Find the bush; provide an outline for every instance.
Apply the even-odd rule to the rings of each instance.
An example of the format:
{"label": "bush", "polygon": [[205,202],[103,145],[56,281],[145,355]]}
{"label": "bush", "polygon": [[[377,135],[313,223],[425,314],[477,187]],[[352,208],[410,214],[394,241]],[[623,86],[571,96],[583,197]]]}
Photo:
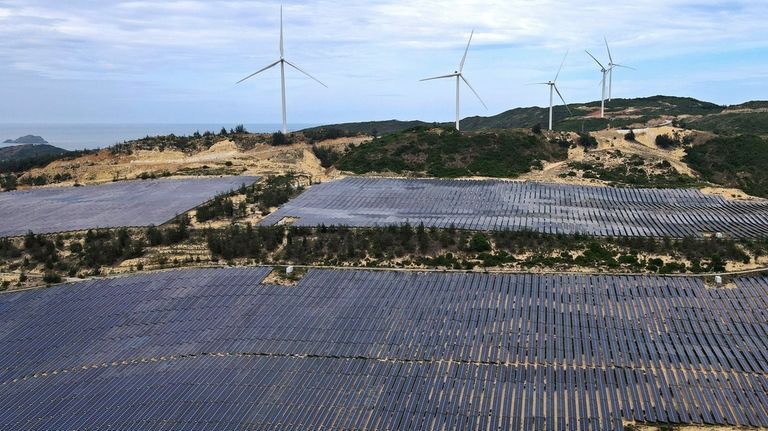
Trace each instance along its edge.
{"label": "bush", "polygon": [[43,281],[48,284],[60,283],[62,280],[60,275],[52,271],[49,271],[45,273],[43,277]]}
{"label": "bush", "polygon": [[327,168],[332,166],[341,158],[342,154],[332,149],[327,147],[323,148],[313,145],[312,148],[313,153],[320,161],[322,167]]}
{"label": "bush", "polygon": [[477,252],[483,252],[490,251],[492,247],[490,242],[486,236],[481,233],[476,233],[471,239],[469,245],[469,250]]}
{"label": "bush", "polygon": [[579,133],[578,144],[587,149],[593,148],[597,148],[598,144],[596,138],[587,133]]}
{"label": "bush", "polygon": [[11,191],[17,189],[17,177],[13,174],[0,174],[0,188],[4,191]]}
{"label": "bush", "polygon": [[636,136],[633,130],[631,129],[624,135],[624,139],[627,141],[631,141],[629,142],[635,141],[636,137]]}
{"label": "bush", "polygon": [[271,144],[274,146],[281,146],[288,145],[291,143],[290,142],[287,136],[280,131],[279,131],[272,134]]}
{"label": "bush", "polygon": [[537,135],[542,133],[542,127],[540,123],[536,123],[531,129],[532,133],[537,134]]}
{"label": "bush", "polygon": [[680,142],[666,134],[661,134],[656,137],[655,142],[658,147],[665,149],[673,148],[679,145]]}

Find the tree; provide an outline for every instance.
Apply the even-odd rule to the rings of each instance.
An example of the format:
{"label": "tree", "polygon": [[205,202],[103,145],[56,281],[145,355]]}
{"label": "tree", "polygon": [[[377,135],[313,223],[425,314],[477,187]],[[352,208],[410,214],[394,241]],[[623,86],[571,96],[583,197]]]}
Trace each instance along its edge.
{"label": "tree", "polygon": [[624,139],[631,142],[631,141],[635,141],[636,137],[634,132],[631,128],[624,136]]}
{"label": "tree", "polygon": [[226,128],[222,127],[219,133],[219,135],[223,136],[227,136],[228,132],[227,132]]}
{"label": "tree", "polygon": [[588,133],[579,133],[578,144],[582,146],[586,149],[595,148],[599,145],[596,139]]}
{"label": "tree", "polygon": [[240,124],[236,126],[234,130],[235,133],[240,134],[247,133],[247,131],[243,124]]}
{"label": "tree", "polygon": [[485,252],[491,250],[491,243],[485,235],[481,233],[476,233],[471,239],[469,243],[469,250],[477,252]]}

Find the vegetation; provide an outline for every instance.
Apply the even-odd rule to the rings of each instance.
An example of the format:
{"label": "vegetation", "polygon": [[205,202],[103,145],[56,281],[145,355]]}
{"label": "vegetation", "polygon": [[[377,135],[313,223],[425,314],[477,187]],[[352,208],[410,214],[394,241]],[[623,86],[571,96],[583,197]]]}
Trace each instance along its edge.
{"label": "vegetation", "polygon": [[0,147],[0,161],[22,160],[39,157],[50,156],[55,157],[67,153],[67,150],[50,145],[45,144],[39,145],[34,145],[30,143],[25,144]]}
{"label": "vegetation", "polygon": [[676,147],[680,145],[680,141],[672,137],[667,134],[661,134],[656,136],[655,141],[656,146],[665,149],[670,149]]}
{"label": "vegetation", "polygon": [[58,153],[37,155],[30,157],[0,161],[0,174],[15,173],[20,173],[35,168],[45,167],[52,162],[60,160],[69,160],[89,154],[94,154],[97,150],[84,150],[80,151],[69,151],[62,153]]}
{"label": "vegetation", "polygon": [[290,145],[291,143],[289,137],[284,134],[280,131],[279,131],[272,134],[271,143],[271,145],[275,146],[279,146]]}
{"label": "vegetation", "polygon": [[633,130],[631,129],[624,135],[624,139],[627,141],[631,142],[635,141],[636,137],[636,136]]}
{"label": "vegetation", "polygon": [[357,133],[345,130],[338,127],[329,126],[319,128],[307,129],[303,131],[303,135],[306,137],[310,144],[325,140],[342,138],[345,137],[357,136],[359,134]]}
{"label": "vegetation", "polygon": [[598,148],[598,143],[595,137],[592,136],[588,133],[580,133],[578,139],[578,144],[586,149]]}
{"label": "vegetation", "polygon": [[[632,109],[634,116],[614,119],[604,118],[584,117],[586,113],[598,110],[601,102],[597,101],[581,104],[586,109],[573,109],[573,115],[563,106],[554,106],[555,129],[562,131],[585,132],[603,129],[609,126],[620,128],[642,123],[669,115],[673,116],[688,115],[713,116],[722,112],[724,108],[719,105],[690,98],[658,95],[650,97],[629,99],[614,98],[609,106],[608,117],[613,112],[619,112]],[[548,117],[548,108],[535,107],[512,109],[493,116],[485,117],[469,117],[461,120],[462,130],[469,131],[520,128],[530,129],[537,124],[544,124]],[[308,129],[303,132],[324,128],[335,128],[351,133],[363,133],[369,135],[395,133],[418,127],[446,127],[448,123],[434,124],[417,121],[405,121],[390,120],[382,121],[338,124]]]}
{"label": "vegetation", "polygon": [[[718,238],[702,239],[606,238],[597,239],[581,235],[551,235],[528,232],[472,232],[455,229],[428,229],[421,225],[415,227],[407,225],[360,229],[338,226],[313,228],[272,226],[266,227],[234,226],[221,230],[209,230],[206,234],[207,244],[213,256],[227,260],[238,258],[251,258],[263,262],[286,264],[318,264],[323,265],[444,267],[456,269],[471,269],[476,267],[555,268],[583,267],[635,272],[668,273],[694,272],[699,273],[724,271],[726,262],[750,262],[750,253],[756,256],[765,255],[768,241],[744,242]],[[659,257],[643,257],[673,255],[673,259],[666,260]]]}
{"label": "vegetation", "polygon": [[0,174],[0,190],[5,191],[11,191],[16,189],[18,184],[17,177],[13,174]]}
{"label": "vegetation", "polygon": [[694,120],[685,122],[684,126],[688,128],[713,132],[717,134],[727,135],[744,134],[768,135],[768,112],[731,112],[707,116]]}
{"label": "vegetation", "polygon": [[564,160],[567,156],[567,147],[551,142],[540,136],[520,131],[505,131],[464,134],[449,128],[428,129],[423,127],[403,132],[387,135],[350,149],[339,161],[336,165],[338,169],[359,173],[389,171],[399,173],[425,173],[430,176],[443,177],[471,176],[475,175],[495,177],[513,177],[530,170],[532,166],[540,165],[541,160]]}
{"label": "vegetation", "polygon": [[342,157],[342,153],[328,147],[319,147],[313,144],[312,149],[313,153],[320,161],[322,167],[327,168],[332,166]]}
{"label": "vegetation", "polygon": [[663,161],[653,164],[648,162],[637,154],[625,158],[618,150],[619,155],[614,157],[621,158],[622,162],[609,167],[600,162],[569,162],[568,165],[571,169],[583,171],[582,178],[593,178],[605,181],[615,186],[647,187],[654,188],[670,188],[691,187],[698,184],[695,178],[679,173],[668,161]]}
{"label": "vegetation", "polygon": [[329,125],[305,129],[301,131],[309,139],[321,140],[314,133],[321,130],[341,130],[347,136],[365,135],[374,136],[398,132],[418,127],[430,126],[430,123],[419,121],[409,121],[387,120],[385,121],[376,121],[352,123],[346,123]]}
{"label": "vegetation", "polygon": [[768,139],[756,136],[745,135],[730,137],[716,137],[702,144],[693,146],[687,150],[685,160],[690,166],[701,174],[706,180],[727,186],[740,188],[749,194],[762,197],[768,197]]}
{"label": "vegetation", "polygon": [[[298,177],[292,173],[278,176],[270,176],[262,182],[248,186],[242,186],[238,190],[218,195],[208,202],[198,207],[196,214],[197,222],[205,222],[210,220],[226,218],[233,219],[246,217],[248,205],[254,205],[263,213],[268,213],[270,208],[279,206],[303,191],[303,187],[298,184]],[[243,199],[237,205],[232,198],[236,195],[243,195]]]}

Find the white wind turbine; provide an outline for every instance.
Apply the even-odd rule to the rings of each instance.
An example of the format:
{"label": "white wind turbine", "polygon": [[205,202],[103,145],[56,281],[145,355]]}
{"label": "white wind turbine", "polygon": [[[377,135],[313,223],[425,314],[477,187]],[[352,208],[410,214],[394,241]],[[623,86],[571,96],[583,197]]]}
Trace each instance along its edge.
{"label": "white wind turbine", "polygon": [[600,66],[602,75],[601,84],[602,88],[601,99],[601,118],[604,117],[604,113],[606,94],[606,77],[610,71],[604,67],[590,52],[585,50],[586,53]]}
{"label": "white wind turbine", "polygon": [[608,93],[608,101],[612,100],[612,72],[615,67],[621,67],[633,70],[635,70],[634,68],[627,66],[615,63],[613,61],[610,49],[606,38],[604,36],[604,39],[609,58],[608,69],[609,78]]}
{"label": "white wind turbine", "polygon": [[287,132],[286,107],[285,74],[285,63],[327,88],[327,86],[316,78],[312,76],[291,62],[284,58],[283,27],[283,19],[282,6],[281,4],[280,13],[280,42],[279,46],[280,50],[280,58],[273,63],[249,75],[237,82],[238,84],[258,74],[279,64],[281,73],[281,84],[282,106],[282,131],[285,135]]}
{"label": "white wind turbine", "polygon": [[462,72],[465,61],[474,31],[472,29],[469,40],[459,66],[458,70],[450,74],[446,75],[423,79],[419,80],[422,81],[456,77],[456,115],[455,124],[456,130],[460,130],[460,80],[463,80],[465,83],[475,95],[484,107],[487,109],[487,107],[479,95],[464,76]]}
{"label": "white wind turbine", "polygon": [[550,87],[549,108],[549,130],[553,130],[553,100],[554,92],[556,92],[564,104],[569,113],[572,114],[571,110],[556,86],[556,81],[561,71],[568,53],[567,51],[556,74],[554,79],[550,81],[538,83],[535,84],[547,85]]}

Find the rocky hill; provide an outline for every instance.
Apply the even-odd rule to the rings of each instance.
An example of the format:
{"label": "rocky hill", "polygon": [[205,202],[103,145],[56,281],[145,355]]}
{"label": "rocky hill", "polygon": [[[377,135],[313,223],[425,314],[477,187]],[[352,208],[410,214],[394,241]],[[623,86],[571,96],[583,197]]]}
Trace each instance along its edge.
{"label": "rocky hill", "polygon": [[21,137],[14,140],[12,139],[8,139],[3,142],[6,144],[47,144],[48,142],[40,136],[32,135],[26,135]]}
{"label": "rocky hill", "polygon": [[[719,132],[768,134],[768,101],[754,101],[732,106],[724,106],[687,97],[666,96],[659,95],[649,97],[626,99],[614,99],[606,104],[606,118],[599,118],[600,101],[569,104],[570,112],[563,106],[554,107],[555,130],[576,132],[601,130],[609,127],[618,128],[638,128],[667,124],[680,123],[695,129]],[[546,125],[549,109],[541,107],[525,107],[512,109],[489,117],[477,116],[461,119],[461,126],[463,131],[477,131],[487,129],[514,128],[531,128],[537,124]],[[354,133],[361,133],[372,135],[390,133],[421,126],[449,125],[449,123],[436,124],[417,121],[386,120],[366,122],[335,124],[317,127],[308,130],[332,128]]]}
{"label": "rocky hill", "polygon": [[67,150],[46,144],[22,144],[20,145],[16,145],[4,147],[0,147],[0,161],[4,161],[21,160],[31,158],[53,155],[58,155],[67,153]]}

